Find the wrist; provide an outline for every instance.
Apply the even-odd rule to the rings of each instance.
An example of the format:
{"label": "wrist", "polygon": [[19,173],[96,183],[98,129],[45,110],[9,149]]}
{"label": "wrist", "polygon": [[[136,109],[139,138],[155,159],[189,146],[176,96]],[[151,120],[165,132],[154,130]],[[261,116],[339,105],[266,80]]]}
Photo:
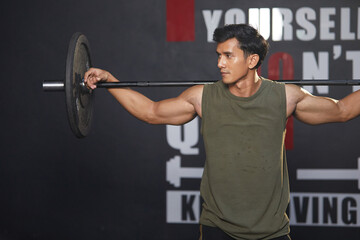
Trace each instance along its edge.
{"label": "wrist", "polygon": [[118,82],[120,81],[116,79],[110,72],[106,72],[107,78],[106,77],[106,82]]}

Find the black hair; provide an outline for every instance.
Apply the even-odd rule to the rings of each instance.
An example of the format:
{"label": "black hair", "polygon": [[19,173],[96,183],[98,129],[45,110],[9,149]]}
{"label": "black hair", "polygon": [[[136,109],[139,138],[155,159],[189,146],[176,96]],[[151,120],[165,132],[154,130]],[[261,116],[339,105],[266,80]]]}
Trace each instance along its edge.
{"label": "black hair", "polygon": [[256,54],[259,55],[259,60],[257,64],[254,68],[256,69],[259,68],[268,52],[269,46],[268,42],[264,39],[256,29],[249,25],[245,24],[232,24],[230,25],[226,25],[223,27],[217,28],[214,32],[213,36],[213,40],[218,43],[222,43],[232,38],[236,38],[239,43],[239,48],[244,52],[244,56],[247,57],[252,54]]}

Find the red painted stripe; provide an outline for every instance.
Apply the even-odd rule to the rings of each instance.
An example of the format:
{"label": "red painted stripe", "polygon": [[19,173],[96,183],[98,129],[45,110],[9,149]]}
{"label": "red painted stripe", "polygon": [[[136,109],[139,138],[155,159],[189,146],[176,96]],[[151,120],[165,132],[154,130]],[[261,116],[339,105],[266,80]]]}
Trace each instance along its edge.
{"label": "red painted stripe", "polygon": [[289,116],[286,127],[287,132],[286,130],[285,144],[285,148],[290,150],[294,148],[294,129],[293,125],[294,120],[292,115],[290,118]]}
{"label": "red painted stripe", "polygon": [[[268,68],[268,75],[269,79],[275,80],[279,80],[280,78],[280,64],[282,64],[282,79],[291,80],[293,79],[294,75],[294,64],[292,56],[290,54],[283,52],[277,52],[272,55],[269,59]],[[286,130],[285,145],[286,149],[293,149],[294,147],[294,141],[293,118],[292,116],[287,119],[289,120],[288,121],[286,126]]]}
{"label": "red painted stripe", "polygon": [[166,15],[166,23],[167,27],[166,32],[167,41],[173,42],[190,41],[195,41],[195,29],[194,4],[195,0],[167,0],[166,3],[167,12]]}

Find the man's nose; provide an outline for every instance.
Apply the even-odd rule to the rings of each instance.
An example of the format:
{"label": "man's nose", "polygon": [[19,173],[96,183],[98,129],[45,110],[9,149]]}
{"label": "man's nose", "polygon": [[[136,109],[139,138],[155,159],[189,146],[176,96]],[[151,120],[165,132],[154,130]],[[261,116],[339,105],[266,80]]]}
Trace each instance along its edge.
{"label": "man's nose", "polygon": [[224,58],[221,56],[219,56],[218,61],[218,68],[221,68],[219,69],[224,68],[225,64]]}

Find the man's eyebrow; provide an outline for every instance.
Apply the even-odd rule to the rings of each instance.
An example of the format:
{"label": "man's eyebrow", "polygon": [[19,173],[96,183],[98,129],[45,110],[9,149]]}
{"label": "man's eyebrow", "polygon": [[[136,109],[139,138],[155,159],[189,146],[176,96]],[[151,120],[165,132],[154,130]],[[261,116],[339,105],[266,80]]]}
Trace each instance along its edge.
{"label": "man's eyebrow", "polygon": [[223,54],[228,55],[233,53],[231,51],[227,51],[220,53],[217,51],[216,52],[218,55]]}

